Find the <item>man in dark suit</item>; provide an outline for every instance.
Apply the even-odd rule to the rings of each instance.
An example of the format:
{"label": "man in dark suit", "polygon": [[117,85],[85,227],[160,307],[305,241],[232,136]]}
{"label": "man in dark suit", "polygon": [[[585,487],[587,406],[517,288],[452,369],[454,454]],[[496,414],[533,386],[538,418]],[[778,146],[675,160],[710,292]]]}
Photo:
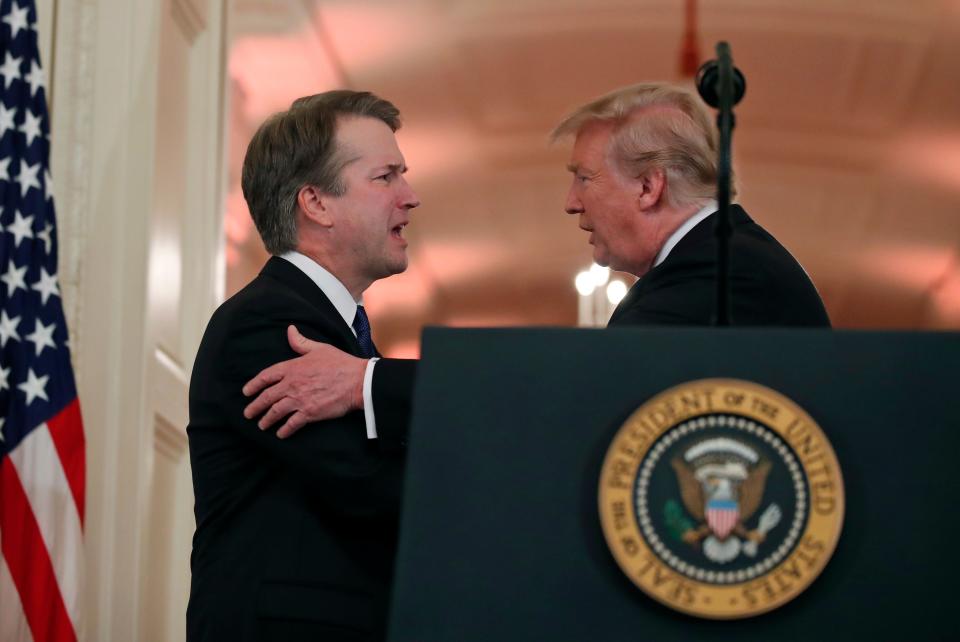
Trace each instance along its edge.
{"label": "man in dark suit", "polygon": [[[189,438],[197,524],[191,560],[192,580],[186,627],[188,640],[374,640],[383,639],[396,542],[408,409],[403,407],[412,379],[410,362],[392,360],[364,382],[364,366],[377,356],[362,303],[362,293],[374,281],[405,270],[407,261],[403,230],[418,199],[403,177],[406,166],[394,136],[400,114],[392,104],[368,93],[337,91],[299,99],[288,111],[272,116],[253,136],[243,163],[242,189],[257,228],[271,257],[258,277],[215,311],[203,338],[191,377]],[[242,414],[247,401],[239,387],[264,367],[293,356],[284,333],[291,322],[313,340],[322,341],[358,358],[360,380],[349,393],[367,401],[367,412],[340,407],[340,417],[285,441],[262,431]]]}
{"label": "man in dark suit", "polygon": [[[710,325],[714,309],[716,247],[713,234],[717,204],[713,199],[717,186],[718,137],[710,114],[697,96],[666,83],[645,83],[616,90],[573,111],[552,133],[553,140],[575,137],[568,169],[574,175],[565,206],[567,213],[578,216],[580,228],[589,232],[595,262],[640,278],[612,315],[609,325]],[[792,256],[738,206],[732,206],[732,321],[737,325],[829,326],[828,316],[811,280]]]}
{"label": "man in dark suit", "polygon": [[[713,234],[718,155],[718,136],[709,112],[695,95],[666,83],[645,83],[616,90],[577,109],[554,129],[553,139],[575,138],[568,169],[574,175],[565,206],[566,213],[578,216],[580,228],[589,233],[596,263],[640,277],[614,312],[608,325],[710,325],[714,313],[715,245]],[[731,278],[732,318],[735,325],[829,327],[830,322],[820,297],[806,273],[788,251],[737,206],[732,207]],[[303,357],[268,368],[243,388],[247,395],[259,394],[246,410],[251,415],[264,414],[260,425],[274,424],[295,409],[300,413],[287,419],[281,430],[286,435],[313,418],[331,416],[338,411],[313,391],[327,387],[325,371],[333,364],[343,368],[355,358],[291,333],[291,344]]]}
{"label": "man in dark suit", "polygon": [[[731,316],[737,326],[796,326],[829,327],[829,319],[818,294],[801,266],[775,238],[753,221],[739,205],[732,205],[730,215],[733,228],[731,282],[733,295]],[[608,326],[651,325],[706,325],[715,314],[715,277],[716,242],[714,234],[715,215],[712,213],[683,236],[662,263],[653,268],[637,281],[617,307],[609,320]]]}

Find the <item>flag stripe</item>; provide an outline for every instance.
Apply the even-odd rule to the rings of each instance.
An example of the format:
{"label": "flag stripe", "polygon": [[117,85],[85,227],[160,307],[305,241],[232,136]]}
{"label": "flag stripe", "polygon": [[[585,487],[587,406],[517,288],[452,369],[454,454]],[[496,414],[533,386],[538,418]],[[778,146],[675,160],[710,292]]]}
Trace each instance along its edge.
{"label": "flag stripe", "polygon": [[0,461],[0,486],[3,490],[0,506],[0,532],[2,539],[0,546],[9,568],[11,577],[20,595],[23,610],[35,640],[47,642],[74,642],[76,638],[72,624],[62,600],[55,575],[37,523],[13,464],[8,457]]}
{"label": "flag stripe", "polygon": [[739,510],[719,509],[713,508],[714,502],[711,502],[707,510],[707,522],[717,535],[722,539],[726,538],[736,525],[739,519]]}
{"label": "flag stripe", "polygon": [[33,638],[20,601],[20,597],[5,561],[4,557],[0,554],[0,641],[7,642],[32,642]]}
{"label": "flag stripe", "polygon": [[61,592],[62,600],[75,626],[78,620],[80,566],[82,562],[82,531],[75,503],[53,441],[46,425],[42,425],[29,434],[8,457],[16,470],[25,494],[31,506]]}
{"label": "flag stripe", "polygon": [[50,147],[46,84],[39,61],[35,0],[0,0],[0,122],[0,280],[0,334],[7,339],[0,351],[0,375],[4,384],[0,392],[0,547],[10,575],[4,591],[13,585],[20,598],[6,601],[20,609],[36,642],[76,640],[80,613],[83,554],[82,538],[85,482],[84,437],[69,352],[69,335],[60,299],[56,220],[49,166]]}
{"label": "flag stripe", "polygon": [[81,528],[83,528],[85,488],[85,444],[82,427],[79,400],[75,398],[68,406],[48,421],[48,427],[72,493],[79,515]]}

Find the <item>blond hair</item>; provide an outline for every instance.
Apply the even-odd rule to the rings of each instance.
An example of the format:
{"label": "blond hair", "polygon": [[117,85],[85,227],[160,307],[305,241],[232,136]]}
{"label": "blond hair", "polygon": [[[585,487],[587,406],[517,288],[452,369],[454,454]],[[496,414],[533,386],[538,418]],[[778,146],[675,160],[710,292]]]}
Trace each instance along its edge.
{"label": "blond hair", "polygon": [[[700,203],[716,195],[718,164],[718,134],[711,115],[697,96],[677,86],[659,82],[638,84],[618,89],[582,106],[566,117],[549,135],[552,141],[575,135],[591,121],[609,121],[615,124],[608,150],[616,164],[625,175],[636,178],[651,169],[662,169],[667,177],[667,200],[676,208]],[[732,185],[731,197],[737,193]]]}

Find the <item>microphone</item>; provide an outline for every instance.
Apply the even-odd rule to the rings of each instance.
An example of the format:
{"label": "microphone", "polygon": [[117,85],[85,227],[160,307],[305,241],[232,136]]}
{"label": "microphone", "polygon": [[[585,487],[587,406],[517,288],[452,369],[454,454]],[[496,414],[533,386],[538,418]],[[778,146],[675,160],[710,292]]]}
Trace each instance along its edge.
{"label": "microphone", "polygon": [[[696,84],[699,95],[708,105],[714,108],[719,108],[719,96],[718,87],[720,74],[719,69],[719,60],[710,60],[702,65],[696,74]],[[733,74],[733,99],[731,105],[736,105],[744,96],[746,89],[746,83],[744,75],[736,67],[732,67]]]}
{"label": "microphone", "polygon": [[717,121],[718,139],[717,190],[718,209],[715,227],[715,235],[717,242],[716,297],[716,315],[714,325],[723,327],[732,325],[732,312],[730,274],[730,240],[733,230],[730,221],[731,161],[731,137],[735,122],[733,108],[745,95],[746,83],[743,74],[734,67],[731,49],[727,42],[722,41],[716,44],[717,59],[706,62],[698,71],[696,81],[698,93],[705,103],[718,110]]}

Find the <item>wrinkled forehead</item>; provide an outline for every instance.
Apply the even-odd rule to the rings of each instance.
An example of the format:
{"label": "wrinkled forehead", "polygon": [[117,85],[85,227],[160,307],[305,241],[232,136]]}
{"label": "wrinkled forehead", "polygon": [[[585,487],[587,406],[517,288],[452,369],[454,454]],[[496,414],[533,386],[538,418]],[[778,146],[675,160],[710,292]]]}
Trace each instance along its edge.
{"label": "wrinkled forehead", "polygon": [[337,121],[336,140],[338,152],[348,164],[359,161],[376,164],[402,164],[404,159],[393,131],[386,123],[376,118],[349,115],[339,117]]}

